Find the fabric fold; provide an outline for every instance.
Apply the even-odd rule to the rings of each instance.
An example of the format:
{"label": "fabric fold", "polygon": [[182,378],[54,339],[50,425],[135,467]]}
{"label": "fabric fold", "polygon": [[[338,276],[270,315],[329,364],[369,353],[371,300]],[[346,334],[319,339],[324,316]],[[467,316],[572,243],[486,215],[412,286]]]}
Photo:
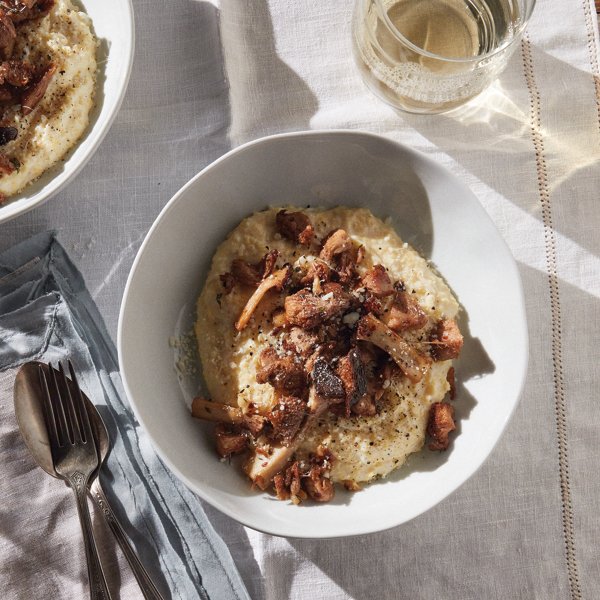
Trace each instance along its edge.
{"label": "fabric fold", "polygon": [[[101,475],[106,493],[143,561],[175,598],[225,598],[244,599],[248,596],[226,546],[209,523],[199,500],[173,476],[158,458],[127,404],[119,375],[115,349],[109,338],[101,318],[80,274],[52,232],[36,236],[0,255],[0,370],[3,376],[0,399],[2,414],[12,412],[11,384],[18,365],[29,360],[55,361],[68,358],[73,361],[82,387],[98,407],[109,431],[112,448]],[[10,489],[10,482],[4,480],[0,491],[4,517],[28,502]],[[10,572],[10,564],[1,579],[8,578],[10,598],[38,597],[32,588],[27,588],[31,596],[26,596],[17,576],[21,578],[27,574]],[[3,531],[0,558],[16,550]],[[15,433],[12,429],[0,437],[0,449],[6,449],[8,440],[15,441]],[[35,486],[41,478],[50,479],[39,470],[28,483]],[[59,585],[59,597],[70,598],[70,593]],[[4,461],[12,461],[14,455],[3,452]],[[5,570],[5,561],[1,560],[0,572]],[[23,548],[27,549],[26,540],[22,540]],[[17,443],[24,444],[17,435]]]}

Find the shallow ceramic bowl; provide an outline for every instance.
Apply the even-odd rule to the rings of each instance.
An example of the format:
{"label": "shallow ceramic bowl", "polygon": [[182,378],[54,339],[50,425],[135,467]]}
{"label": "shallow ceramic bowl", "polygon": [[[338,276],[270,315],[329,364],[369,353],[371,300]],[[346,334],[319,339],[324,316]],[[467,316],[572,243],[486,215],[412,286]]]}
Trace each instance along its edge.
{"label": "shallow ceramic bowl", "polygon": [[[227,515],[252,528],[277,535],[314,538],[355,535],[384,529],[406,522],[436,505],[463,483],[480,467],[498,440],[518,401],[527,368],[528,342],[523,296],[517,267],[505,243],[475,196],[449,172],[419,153],[387,139],[367,133],[332,131],[288,134],[261,139],[231,151],[197,175],[170,200],[153,225],[139,251],[129,277],[121,309],[118,338],[120,362],[125,387],[138,418],[163,460],[194,492]],[[188,406],[195,385],[176,373],[170,339],[192,326],[194,305],[216,248],[242,218],[271,204],[369,207],[380,218],[390,217],[399,234],[428,258],[448,282],[464,308],[460,322],[466,342],[457,366],[458,395],[455,403],[459,426],[447,453],[422,452],[413,456],[408,464],[384,480],[370,484],[358,494],[339,489],[333,502],[322,505],[311,503],[296,506],[252,489],[238,467],[217,460],[209,425],[191,419]]]}
{"label": "shallow ceramic bowl", "polygon": [[0,205],[0,223],[6,221],[26,212],[43,203],[61,190],[77,175],[94,153],[104,138],[118,111],[125,94],[132,65],[134,48],[134,21],[131,0],[75,0],[74,4],[78,6],[91,17],[94,32],[99,42],[96,56],[98,67],[95,105],[90,115],[90,123],[80,139],[67,155],[65,160],[46,171],[43,175],[17,195],[10,197],[6,203]]}

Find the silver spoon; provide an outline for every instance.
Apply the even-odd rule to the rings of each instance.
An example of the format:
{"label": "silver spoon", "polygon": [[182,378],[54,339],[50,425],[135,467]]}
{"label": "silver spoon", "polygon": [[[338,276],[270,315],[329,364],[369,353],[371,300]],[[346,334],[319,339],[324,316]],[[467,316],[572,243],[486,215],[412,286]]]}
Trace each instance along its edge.
{"label": "silver spoon", "polygon": [[[39,466],[52,477],[59,478],[54,468],[49,441],[44,418],[42,398],[43,392],[40,385],[39,368],[47,370],[47,366],[39,362],[28,362],[19,369],[14,383],[14,401],[16,418],[24,441]],[[99,468],[90,478],[89,493],[98,506],[127,559],[145,598],[149,600],[164,600],[130,544],[103,491],[98,476],[99,471],[110,447],[109,437],[104,423],[96,407],[82,391],[82,397],[87,408],[99,455]],[[69,381],[72,391],[77,391],[74,383]]]}

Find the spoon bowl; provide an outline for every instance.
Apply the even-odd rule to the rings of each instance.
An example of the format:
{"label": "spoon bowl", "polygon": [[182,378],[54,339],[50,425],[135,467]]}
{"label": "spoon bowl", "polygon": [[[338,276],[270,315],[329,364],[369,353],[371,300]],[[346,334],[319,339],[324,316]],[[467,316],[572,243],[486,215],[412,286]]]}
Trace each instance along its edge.
{"label": "spoon bowl", "polygon": [[[17,373],[14,386],[14,405],[17,422],[25,443],[37,464],[48,474],[56,478],[60,478],[54,469],[50,445],[45,420],[42,400],[44,396],[39,375],[39,368],[43,369],[48,376],[48,366],[42,362],[33,361],[24,364]],[[93,404],[85,394],[81,392],[82,397],[86,407],[94,434],[99,458],[99,467],[90,479],[94,481],[109,451],[110,444],[107,430],[102,418]],[[71,393],[75,394],[77,389],[71,380],[67,380]]]}

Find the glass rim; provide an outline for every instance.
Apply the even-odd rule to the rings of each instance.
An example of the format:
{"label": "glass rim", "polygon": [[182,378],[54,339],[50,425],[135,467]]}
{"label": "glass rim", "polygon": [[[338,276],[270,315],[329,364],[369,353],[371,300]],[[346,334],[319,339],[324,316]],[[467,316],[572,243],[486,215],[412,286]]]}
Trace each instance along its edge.
{"label": "glass rim", "polygon": [[474,63],[491,57],[502,51],[520,39],[531,17],[534,8],[536,4],[536,0],[530,0],[527,7],[527,11],[519,26],[511,37],[495,49],[484,54],[470,57],[447,57],[430,52],[413,43],[401,33],[393,23],[389,17],[383,6],[383,0],[374,0],[379,10],[381,17],[392,34],[402,43],[418,54],[430,58],[446,62],[461,63]]}

